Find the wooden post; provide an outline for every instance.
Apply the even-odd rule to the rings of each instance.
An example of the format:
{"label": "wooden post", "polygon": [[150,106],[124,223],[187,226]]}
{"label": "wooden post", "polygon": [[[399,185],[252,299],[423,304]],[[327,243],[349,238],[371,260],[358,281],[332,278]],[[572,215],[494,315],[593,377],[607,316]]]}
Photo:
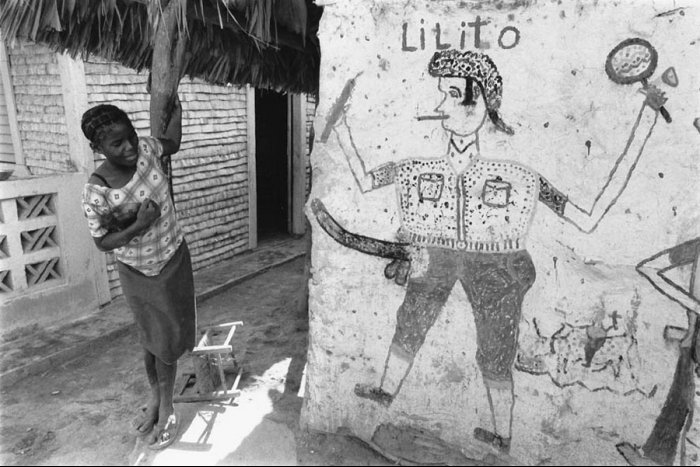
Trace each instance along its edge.
{"label": "wooden post", "polygon": [[289,100],[291,104],[291,122],[290,131],[292,135],[291,140],[291,203],[291,226],[290,233],[297,235],[304,234],[306,226],[304,210],[306,191],[306,149],[307,145],[306,136],[306,120],[305,95],[301,94],[292,94]]}
{"label": "wooden post", "polygon": [[14,160],[15,166],[14,175],[23,177],[29,176],[29,172],[26,166],[22,146],[22,142],[16,116],[15,98],[13,90],[13,85],[9,68],[9,60],[4,37],[0,31],[0,80],[2,80],[2,88],[4,92],[8,119],[14,151]]}
{"label": "wooden post", "polygon": [[[186,46],[186,34],[184,30],[178,28],[178,12],[184,15],[187,0],[161,0],[161,14],[155,27],[155,34],[151,67],[150,88],[150,120],[151,134],[155,137],[162,136],[169,122],[174,106],[174,100],[183,70]],[[169,180],[171,197],[173,196],[171,160],[169,156],[162,162]],[[159,8],[155,4],[154,8]]]}
{"label": "wooden post", "polygon": [[154,25],[156,31],[153,49],[153,55],[151,67],[151,77],[150,122],[152,135],[157,137],[161,136],[167,127],[174,103],[174,99],[179,83],[184,62],[186,43],[185,31],[178,31],[178,10],[186,7],[186,0],[162,0],[162,14],[157,25]]}
{"label": "wooden post", "polygon": [[247,118],[247,153],[248,175],[248,196],[249,240],[248,249],[256,249],[258,245],[257,229],[258,225],[257,216],[257,206],[256,153],[256,127],[255,123],[256,119],[255,106],[255,89],[250,85],[246,85]]}

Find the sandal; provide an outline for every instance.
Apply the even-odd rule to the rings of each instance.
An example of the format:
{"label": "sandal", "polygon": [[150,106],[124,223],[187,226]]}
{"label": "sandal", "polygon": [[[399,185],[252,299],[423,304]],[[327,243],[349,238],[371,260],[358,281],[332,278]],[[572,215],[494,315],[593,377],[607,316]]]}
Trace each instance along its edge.
{"label": "sandal", "polygon": [[156,437],[154,443],[149,445],[148,448],[152,450],[161,450],[167,447],[174,442],[178,434],[180,426],[179,417],[173,412],[168,418],[164,427],[160,431]]}
{"label": "sandal", "polygon": [[[150,433],[156,424],[158,420],[158,415],[157,412],[155,418],[152,418],[147,415],[147,405],[140,408],[140,413],[133,419],[131,424],[133,433],[138,437],[142,437]],[[140,429],[142,427],[150,422],[150,425],[145,431]]]}

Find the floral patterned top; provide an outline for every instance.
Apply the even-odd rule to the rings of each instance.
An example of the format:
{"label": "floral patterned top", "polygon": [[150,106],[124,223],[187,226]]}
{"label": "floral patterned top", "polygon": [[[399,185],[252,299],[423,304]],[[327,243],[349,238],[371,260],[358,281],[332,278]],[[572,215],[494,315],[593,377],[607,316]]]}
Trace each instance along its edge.
{"label": "floral patterned top", "polygon": [[155,276],[163,269],[183,241],[183,235],[177,221],[171,198],[169,194],[167,178],[160,167],[160,156],[162,152],[162,145],[158,139],[151,137],[139,138],[137,167],[134,176],[122,188],[113,188],[87,183],[82,193],[82,207],[87,220],[90,232],[93,237],[100,237],[119,229],[119,223],[127,225],[135,220],[135,216],[141,202],[148,196],[161,207],[161,216],[148,229],[132,239],[127,245],[114,250],[117,260],[134,268],[147,276]]}

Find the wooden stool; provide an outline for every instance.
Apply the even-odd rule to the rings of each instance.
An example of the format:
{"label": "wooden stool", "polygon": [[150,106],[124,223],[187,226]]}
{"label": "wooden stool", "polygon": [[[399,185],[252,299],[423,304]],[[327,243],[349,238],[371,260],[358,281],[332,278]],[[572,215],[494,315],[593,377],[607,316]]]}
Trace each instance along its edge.
{"label": "wooden stool", "polygon": [[[237,321],[204,328],[204,333],[198,344],[191,352],[191,362],[195,371],[183,371],[176,385],[174,393],[174,402],[190,402],[228,399],[238,396],[240,392],[237,388],[241,377],[242,371],[235,359],[231,342],[237,326],[243,325],[243,321]],[[227,373],[236,375],[230,388],[226,380]]]}

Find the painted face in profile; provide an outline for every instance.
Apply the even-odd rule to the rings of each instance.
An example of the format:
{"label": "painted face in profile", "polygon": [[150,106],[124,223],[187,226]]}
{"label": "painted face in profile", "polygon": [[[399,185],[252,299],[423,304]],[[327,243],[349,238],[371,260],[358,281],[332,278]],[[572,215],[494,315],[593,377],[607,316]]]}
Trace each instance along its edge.
{"label": "painted face in profile", "polygon": [[[466,136],[474,134],[483,125],[486,115],[486,104],[480,87],[475,81],[462,78],[440,77],[438,87],[443,95],[443,99],[435,111],[446,118],[441,121],[444,129],[458,136]],[[471,83],[471,89],[467,89],[467,83]]]}

